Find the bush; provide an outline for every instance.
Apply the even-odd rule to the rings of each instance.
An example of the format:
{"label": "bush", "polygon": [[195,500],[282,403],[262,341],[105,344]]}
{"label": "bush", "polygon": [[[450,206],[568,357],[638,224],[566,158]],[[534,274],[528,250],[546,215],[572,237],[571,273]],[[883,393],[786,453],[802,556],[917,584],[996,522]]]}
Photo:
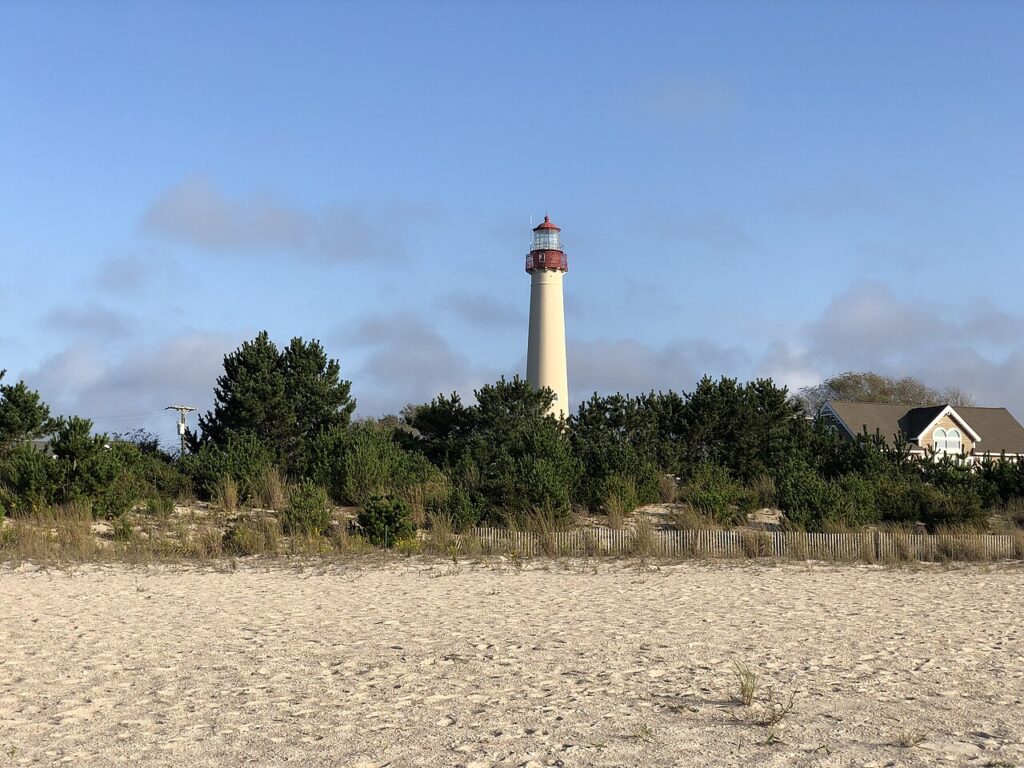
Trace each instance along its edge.
{"label": "bush", "polygon": [[154,517],[162,518],[166,518],[173,514],[175,504],[172,498],[165,496],[153,496],[146,501],[146,513]]}
{"label": "bush", "polygon": [[409,508],[402,500],[389,497],[374,497],[360,510],[357,521],[364,535],[373,545],[391,547],[397,542],[412,537],[415,531],[411,519]]}
{"label": "bush", "polygon": [[66,467],[64,463],[42,453],[29,445],[21,444],[4,453],[0,453],[0,486],[7,491],[0,496],[0,504],[8,514],[25,514],[37,509],[52,506],[59,498],[64,484]]}
{"label": "bush", "polygon": [[963,488],[955,488],[944,491],[930,486],[922,486],[923,490],[920,507],[920,520],[933,532],[941,527],[968,528],[974,529],[985,528],[987,523],[987,514],[983,508],[980,497],[969,489]]}
{"label": "bush", "polygon": [[604,508],[611,526],[616,528],[621,527],[624,521],[640,504],[636,483],[633,477],[616,474],[606,479],[603,484],[605,488],[605,494]]}
{"label": "bush", "polygon": [[87,495],[92,498],[94,515],[110,519],[124,516],[129,512],[147,495],[148,489],[147,485],[142,478],[127,469],[120,469],[115,476]]}
{"label": "bush", "polygon": [[822,530],[826,520],[842,519],[844,508],[842,493],[838,485],[823,478],[811,468],[805,465],[794,464],[776,476],[776,491],[779,504],[789,520],[799,526],[811,530]]}
{"label": "bush", "polygon": [[122,514],[113,519],[112,524],[112,535],[115,540],[125,542],[131,540],[133,533],[133,525],[127,514]]}
{"label": "bush", "polygon": [[362,423],[348,429],[336,429],[323,432],[313,444],[311,450],[311,469],[313,478],[325,486],[337,502],[363,506],[376,496],[393,496],[403,499],[420,522],[425,520],[427,510],[442,502],[449,494],[446,477],[420,453],[406,450],[400,445],[394,428],[374,423]]}
{"label": "bush", "polygon": [[327,492],[324,488],[311,481],[306,480],[293,487],[289,494],[288,506],[281,512],[281,520],[284,530],[290,534],[304,533],[321,535],[325,533],[330,523],[330,510]]}
{"label": "bush", "polygon": [[746,521],[743,516],[752,506],[752,496],[743,484],[733,479],[728,469],[720,465],[705,461],[697,465],[688,481],[681,490],[681,497],[698,511],[711,517],[721,524],[734,524]]}
{"label": "bush", "polygon": [[478,524],[480,520],[479,511],[473,504],[466,488],[460,484],[451,487],[449,494],[431,505],[431,519],[445,519],[454,531],[462,532]]}
{"label": "bush", "polygon": [[548,389],[537,390],[517,377],[481,387],[476,393],[477,405],[463,407],[457,397],[436,399],[433,403],[416,409],[411,425],[420,433],[411,443],[436,461],[440,461],[452,485],[464,488],[474,509],[483,520],[499,523],[519,520],[539,509],[551,515],[553,521],[566,519],[571,512],[570,499],[576,491],[582,468],[568,441],[564,424],[548,415],[554,394]]}
{"label": "bush", "polygon": [[252,501],[261,508],[276,511],[282,510],[287,503],[287,493],[286,484],[280,470],[276,467],[267,467],[254,481],[253,497]]}
{"label": "bush", "polygon": [[256,519],[240,519],[229,525],[224,534],[222,546],[225,552],[236,555],[242,556],[264,554],[274,555],[278,552],[280,541],[280,529],[276,520],[269,517],[261,517]]}
{"label": "bush", "polygon": [[836,482],[837,489],[840,496],[839,503],[839,514],[844,525],[856,527],[878,523],[881,519],[876,502],[876,485],[871,479],[858,474],[850,474],[842,475]]}
{"label": "bush", "polygon": [[237,483],[240,496],[245,499],[252,497],[259,488],[261,479],[273,466],[271,452],[255,437],[244,435],[230,439],[224,447],[205,443],[198,452],[183,457],[180,462],[182,471],[192,480],[193,487],[201,499],[208,501],[213,499],[223,478],[230,477]]}

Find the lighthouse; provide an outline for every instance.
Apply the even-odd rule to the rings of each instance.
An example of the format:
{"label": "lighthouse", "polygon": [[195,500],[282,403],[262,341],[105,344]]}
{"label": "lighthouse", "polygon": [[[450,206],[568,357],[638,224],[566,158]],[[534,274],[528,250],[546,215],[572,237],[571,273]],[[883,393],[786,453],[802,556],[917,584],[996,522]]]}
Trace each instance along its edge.
{"label": "lighthouse", "polygon": [[531,275],[531,290],[527,368],[527,382],[535,388],[547,387],[554,392],[555,398],[550,413],[563,418],[569,415],[566,350],[563,296],[563,276],[568,270],[567,259],[560,242],[560,229],[546,215],[543,222],[534,228],[531,250],[526,259],[526,271]]}

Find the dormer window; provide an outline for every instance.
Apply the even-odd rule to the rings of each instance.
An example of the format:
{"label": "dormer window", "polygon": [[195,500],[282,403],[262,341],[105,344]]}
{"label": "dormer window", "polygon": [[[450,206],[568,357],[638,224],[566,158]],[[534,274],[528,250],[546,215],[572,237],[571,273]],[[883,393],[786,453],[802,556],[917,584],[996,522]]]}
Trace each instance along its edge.
{"label": "dormer window", "polygon": [[954,428],[947,429],[939,428],[933,432],[933,444],[936,451],[940,453],[950,454],[959,456],[962,451],[962,437],[960,431]]}

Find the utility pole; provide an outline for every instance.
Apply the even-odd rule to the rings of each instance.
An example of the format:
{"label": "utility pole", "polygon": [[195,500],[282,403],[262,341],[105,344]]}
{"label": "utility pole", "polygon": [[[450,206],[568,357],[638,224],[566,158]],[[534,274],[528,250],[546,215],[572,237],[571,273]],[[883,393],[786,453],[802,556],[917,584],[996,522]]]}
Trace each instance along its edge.
{"label": "utility pole", "polygon": [[179,420],[177,424],[180,441],[180,457],[183,457],[185,453],[185,437],[187,426],[186,418],[188,413],[198,410],[195,407],[182,405],[169,405],[163,410],[173,410],[179,412]]}

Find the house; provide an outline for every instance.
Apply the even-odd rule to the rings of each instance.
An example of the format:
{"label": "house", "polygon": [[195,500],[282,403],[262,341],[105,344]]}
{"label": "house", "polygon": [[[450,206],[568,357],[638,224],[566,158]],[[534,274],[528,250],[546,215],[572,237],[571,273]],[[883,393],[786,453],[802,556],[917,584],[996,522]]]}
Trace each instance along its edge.
{"label": "house", "polygon": [[891,448],[902,442],[909,446],[912,454],[926,455],[933,450],[938,455],[947,454],[964,457],[970,461],[978,461],[986,457],[997,458],[1004,456],[1010,458],[1024,457],[1024,427],[1004,408],[954,406],[947,404],[925,406],[837,401],[825,401],[818,416],[830,420],[840,432],[851,438],[860,434],[879,435]]}

